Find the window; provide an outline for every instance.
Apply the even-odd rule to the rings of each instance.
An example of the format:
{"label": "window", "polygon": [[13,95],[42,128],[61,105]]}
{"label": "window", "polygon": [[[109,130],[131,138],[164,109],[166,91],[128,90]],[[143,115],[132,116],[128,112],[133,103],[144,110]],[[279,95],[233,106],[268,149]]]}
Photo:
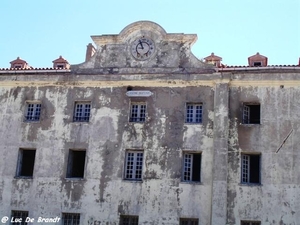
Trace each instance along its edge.
{"label": "window", "polygon": [[243,107],[243,124],[260,124],[260,104],[244,104]]}
{"label": "window", "polygon": [[74,213],[63,213],[62,216],[62,224],[65,225],[79,225],[80,223],[80,214]]}
{"label": "window", "polygon": [[131,216],[125,215],[121,215],[120,218],[120,224],[118,225],[138,225],[138,223],[139,217],[137,216]]}
{"label": "window", "polygon": [[202,104],[198,103],[187,103],[186,106],[186,123],[202,123]]}
{"label": "window", "polygon": [[17,168],[17,172],[16,176],[19,177],[32,177],[33,175],[34,164],[35,160],[35,156],[36,150],[19,149],[18,165]]}
{"label": "window", "polygon": [[41,104],[39,103],[31,103],[27,102],[27,104],[25,116],[25,120],[28,121],[39,121],[40,119],[41,108]]}
{"label": "window", "polygon": [[259,225],[262,223],[259,221],[241,221],[241,225]]}
{"label": "window", "polygon": [[260,155],[254,155],[242,154],[241,171],[241,183],[249,184],[253,183],[254,184],[259,184],[260,182]]}
{"label": "window", "polygon": [[14,64],[14,66],[12,66],[16,69],[21,69],[23,65],[21,64]]}
{"label": "window", "polygon": [[135,103],[131,103],[130,114],[130,122],[145,122],[146,114],[146,103],[144,102],[139,102],[141,103],[133,102]]}
{"label": "window", "polygon": [[84,177],[84,173],[85,161],[86,151],[84,150],[70,150],[69,153],[68,163],[67,174],[67,178],[82,178]]}
{"label": "window", "polygon": [[192,218],[180,218],[180,225],[198,225],[198,219]]}
{"label": "window", "polygon": [[[13,225],[26,225],[29,223],[25,222],[25,221],[28,216],[28,211],[11,211],[11,221],[14,221],[10,223]],[[23,222],[18,222],[21,221]]]}
{"label": "window", "polygon": [[200,173],[201,175],[201,153],[184,153],[183,158],[184,162],[183,169],[183,181],[191,181],[200,182],[200,177],[201,179]]}
{"label": "window", "polygon": [[254,62],[253,61],[253,66],[262,66],[262,62],[258,61]]}
{"label": "window", "polygon": [[87,103],[81,102],[77,102],[75,105],[74,117],[73,121],[76,122],[89,122],[90,114],[91,105],[90,102],[85,102]]}
{"label": "window", "polygon": [[143,158],[143,151],[127,151],[126,153],[125,172],[125,179],[132,180],[142,180],[142,176]]}
{"label": "window", "polygon": [[56,68],[60,69],[64,69],[64,64],[58,64],[57,63]]}

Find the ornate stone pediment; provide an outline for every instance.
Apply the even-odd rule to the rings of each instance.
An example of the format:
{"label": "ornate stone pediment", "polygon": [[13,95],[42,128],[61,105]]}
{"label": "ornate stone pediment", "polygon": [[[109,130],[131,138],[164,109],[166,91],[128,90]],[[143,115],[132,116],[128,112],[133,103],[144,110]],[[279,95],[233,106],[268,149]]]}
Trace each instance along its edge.
{"label": "ornate stone pediment", "polygon": [[83,63],[78,65],[73,65],[71,69],[79,71],[90,69],[102,73],[157,73],[177,71],[177,72],[186,70],[198,72],[205,70],[206,72],[213,71],[213,66],[204,63],[195,57],[191,51],[191,47],[197,39],[197,34],[168,33],[159,25],[153,22],[147,21],[140,21],[131,24],[126,27],[117,35],[109,35],[91,36],[96,46],[96,50],[93,56]]}

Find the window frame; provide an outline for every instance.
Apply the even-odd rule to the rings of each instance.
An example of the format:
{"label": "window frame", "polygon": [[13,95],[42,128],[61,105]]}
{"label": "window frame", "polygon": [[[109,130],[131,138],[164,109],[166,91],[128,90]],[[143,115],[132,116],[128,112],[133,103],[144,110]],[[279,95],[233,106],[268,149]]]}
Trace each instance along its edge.
{"label": "window frame", "polygon": [[[28,149],[20,148],[18,152],[18,156],[16,172],[15,178],[28,179],[32,179],[33,177],[36,159],[36,149]],[[31,175],[23,175],[24,173],[23,169],[24,161],[24,151],[34,151],[34,155],[33,162],[25,162],[32,164],[29,166],[33,168],[32,169]]]}
{"label": "window frame", "polygon": [[180,218],[179,220],[179,224],[182,225],[198,225],[199,223],[199,219],[197,218]]}
{"label": "window frame", "polygon": [[[134,123],[144,123],[146,122],[147,114],[147,105],[146,101],[132,101],[130,102],[129,117],[129,122]],[[133,107],[136,106],[137,106],[137,113],[136,111],[137,116],[136,117],[132,116],[135,114],[133,110],[134,110]],[[144,106],[144,113],[142,113],[142,106]]]}
{"label": "window frame", "polygon": [[[90,121],[91,116],[91,112],[92,106],[91,101],[75,101],[74,106],[73,118],[73,122],[84,123],[89,123]],[[79,105],[83,105],[82,111],[80,112],[77,111]],[[89,110],[88,114],[88,118],[86,115],[83,114],[87,113],[84,111],[87,109]],[[81,115],[77,116],[77,114],[78,113]],[[89,107],[86,106],[89,105]]]}
{"label": "window frame", "polygon": [[[130,221],[126,222],[127,223],[125,225],[138,225],[139,221],[139,216],[133,215],[120,215],[119,221],[119,225],[124,225],[124,223],[125,221],[122,220],[127,219]],[[136,221],[131,221],[133,220],[138,220]]]}
{"label": "window frame", "polygon": [[[86,149],[69,149],[67,160],[66,178],[67,179],[84,179],[85,175],[86,167],[87,159],[86,161],[87,156],[87,152]],[[82,174],[82,176],[74,176],[74,167],[76,167],[76,165],[74,165],[74,153],[77,152],[84,152],[85,154],[83,166],[84,167],[79,169],[83,169]]]}
{"label": "window frame", "polygon": [[13,68],[16,69],[22,69],[23,68],[23,64],[21,63],[15,63],[14,65],[13,63]]}
{"label": "window frame", "polygon": [[63,64],[57,63],[55,66],[55,68],[60,69],[65,69],[65,64]]}
{"label": "window frame", "polygon": [[[241,174],[240,179],[240,183],[243,185],[261,185],[261,153],[248,153],[242,152],[241,155],[241,161],[240,172]],[[257,157],[255,156],[259,157],[258,160],[259,160],[258,165],[259,166],[258,171],[258,182],[251,182],[251,161],[251,157]],[[247,158],[247,168],[244,167],[245,163],[244,159],[246,160]],[[247,172],[244,172],[244,169],[248,170],[246,176],[243,175]],[[246,181],[243,179],[247,179]]]}
{"label": "window frame", "polygon": [[[15,221],[15,219],[19,219],[22,218],[22,222],[20,224],[20,222],[11,222],[8,224],[15,225],[27,225],[28,223],[29,222],[25,222],[25,221],[29,214],[29,211],[19,210],[11,210],[10,222],[14,216],[14,220]],[[22,214],[20,215],[14,215],[15,213],[18,214]],[[21,215],[24,213],[26,215]]]}
{"label": "window frame", "polygon": [[253,221],[247,220],[243,220],[239,223],[242,225],[261,225],[261,221]]}
{"label": "window frame", "polygon": [[[203,103],[201,102],[187,102],[185,105],[185,118],[184,120],[186,124],[202,124],[203,120]],[[192,113],[189,112],[189,106],[192,106]],[[190,122],[189,120],[189,115],[192,115],[191,120]],[[198,106],[200,106],[200,109],[195,108]],[[198,114],[197,112],[197,110],[200,110],[200,112]],[[199,114],[198,118],[197,116]],[[200,121],[197,121],[198,120]]]}
{"label": "window frame", "polygon": [[[202,169],[202,152],[190,151],[183,151],[182,156],[182,176],[181,181],[185,183],[201,183],[202,181],[202,175],[201,177]],[[200,164],[198,170],[199,168],[199,181],[197,180],[193,180],[194,162],[194,155],[199,155],[200,157]],[[188,156],[188,155],[192,156],[190,164],[191,164],[189,168],[186,167],[188,162],[186,162],[186,156]],[[190,169],[189,175],[186,175],[187,172],[188,174],[188,169]],[[187,176],[189,176],[189,179],[186,179]]]}
{"label": "window frame", "polygon": [[[25,103],[26,105],[24,118],[24,122],[39,122],[41,118],[42,104],[40,101],[26,101]],[[31,105],[33,105],[33,107],[32,114],[34,115],[29,115],[30,104]],[[37,118],[38,116],[38,120]]]}
{"label": "window frame", "polygon": [[[242,124],[245,125],[260,125],[261,123],[261,104],[258,102],[244,102],[242,105]],[[255,123],[251,122],[251,106],[259,106],[259,123]],[[252,110],[253,112],[253,109]]]}
{"label": "window frame", "polygon": [[[263,61],[253,61],[252,66],[255,67],[262,67],[263,65]],[[258,64],[259,64],[259,65],[258,66]]]}
{"label": "window frame", "polygon": [[[63,212],[61,218],[62,219],[61,224],[64,225],[80,225],[80,213],[69,213]],[[69,220],[69,218],[64,218],[66,216],[72,216],[71,220],[72,220],[70,224],[69,221],[64,221],[67,219]],[[77,223],[74,223],[73,219],[74,220],[76,219],[78,221],[75,221]],[[79,217],[77,218],[72,218],[74,217]]]}
{"label": "window frame", "polygon": [[[144,160],[144,150],[140,149],[135,150],[131,149],[127,149],[125,153],[124,173],[124,180],[129,181],[142,181],[143,179]],[[134,154],[133,157],[133,168],[128,170],[129,164],[127,163],[131,162],[129,160],[129,155],[127,154]],[[142,158],[141,165],[139,165],[137,164],[138,160],[137,161],[138,154],[141,154],[142,152]],[[139,175],[139,173],[137,173],[138,168],[136,167],[141,166],[141,169],[139,169],[140,173],[140,177],[137,178],[137,175]],[[129,175],[132,174],[132,176],[130,179]],[[132,173],[128,172],[131,170],[132,170]]]}

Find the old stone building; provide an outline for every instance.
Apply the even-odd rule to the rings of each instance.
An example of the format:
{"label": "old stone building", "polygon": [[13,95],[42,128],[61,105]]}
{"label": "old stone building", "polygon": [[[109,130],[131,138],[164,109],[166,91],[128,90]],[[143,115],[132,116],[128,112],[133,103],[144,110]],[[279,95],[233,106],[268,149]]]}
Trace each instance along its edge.
{"label": "old stone building", "polygon": [[46,224],[52,219],[52,224],[126,225],[130,224],[201,225],[215,225],[300,224],[300,150],[300,65],[288,66],[269,66],[267,58],[258,53],[248,58],[248,66],[227,66],[221,63],[222,58],[213,54],[200,61],[191,52],[191,47],[198,37],[194,34],[168,33],[159,25],[148,21],[141,21],[129,25],[116,35],[92,36],[94,43],[87,46],[86,61],[82,64],[70,66],[68,61],[62,57],[53,61],[53,68],[36,69],[20,58],[11,62],[11,69],[0,69],[1,135],[2,156],[0,163],[0,215],[13,218],[26,217],[34,218],[33,224]]}

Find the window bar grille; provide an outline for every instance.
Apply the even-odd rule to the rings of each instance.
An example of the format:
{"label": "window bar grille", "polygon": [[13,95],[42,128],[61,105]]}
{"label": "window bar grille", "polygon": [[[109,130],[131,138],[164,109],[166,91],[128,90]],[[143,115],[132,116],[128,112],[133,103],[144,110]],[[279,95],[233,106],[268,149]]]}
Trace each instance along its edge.
{"label": "window bar grille", "polygon": [[250,157],[247,155],[242,155],[242,183],[247,183],[249,182],[249,178],[250,174],[249,171],[250,161]]}
{"label": "window bar grille", "polygon": [[75,108],[74,121],[79,122],[87,122],[89,121],[90,113],[90,104],[78,103],[77,103]]}
{"label": "window bar grille", "polygon": [[27,107],[27,111],[26,118],[27,121],[38,121],[40,119],[41,105],[42,104],[39,104],[29,103]]}
{"label": "window bar grille", "polygon": [[184,181],[191,181],[192,173],[192,154],[185,154],[184,157]]}

